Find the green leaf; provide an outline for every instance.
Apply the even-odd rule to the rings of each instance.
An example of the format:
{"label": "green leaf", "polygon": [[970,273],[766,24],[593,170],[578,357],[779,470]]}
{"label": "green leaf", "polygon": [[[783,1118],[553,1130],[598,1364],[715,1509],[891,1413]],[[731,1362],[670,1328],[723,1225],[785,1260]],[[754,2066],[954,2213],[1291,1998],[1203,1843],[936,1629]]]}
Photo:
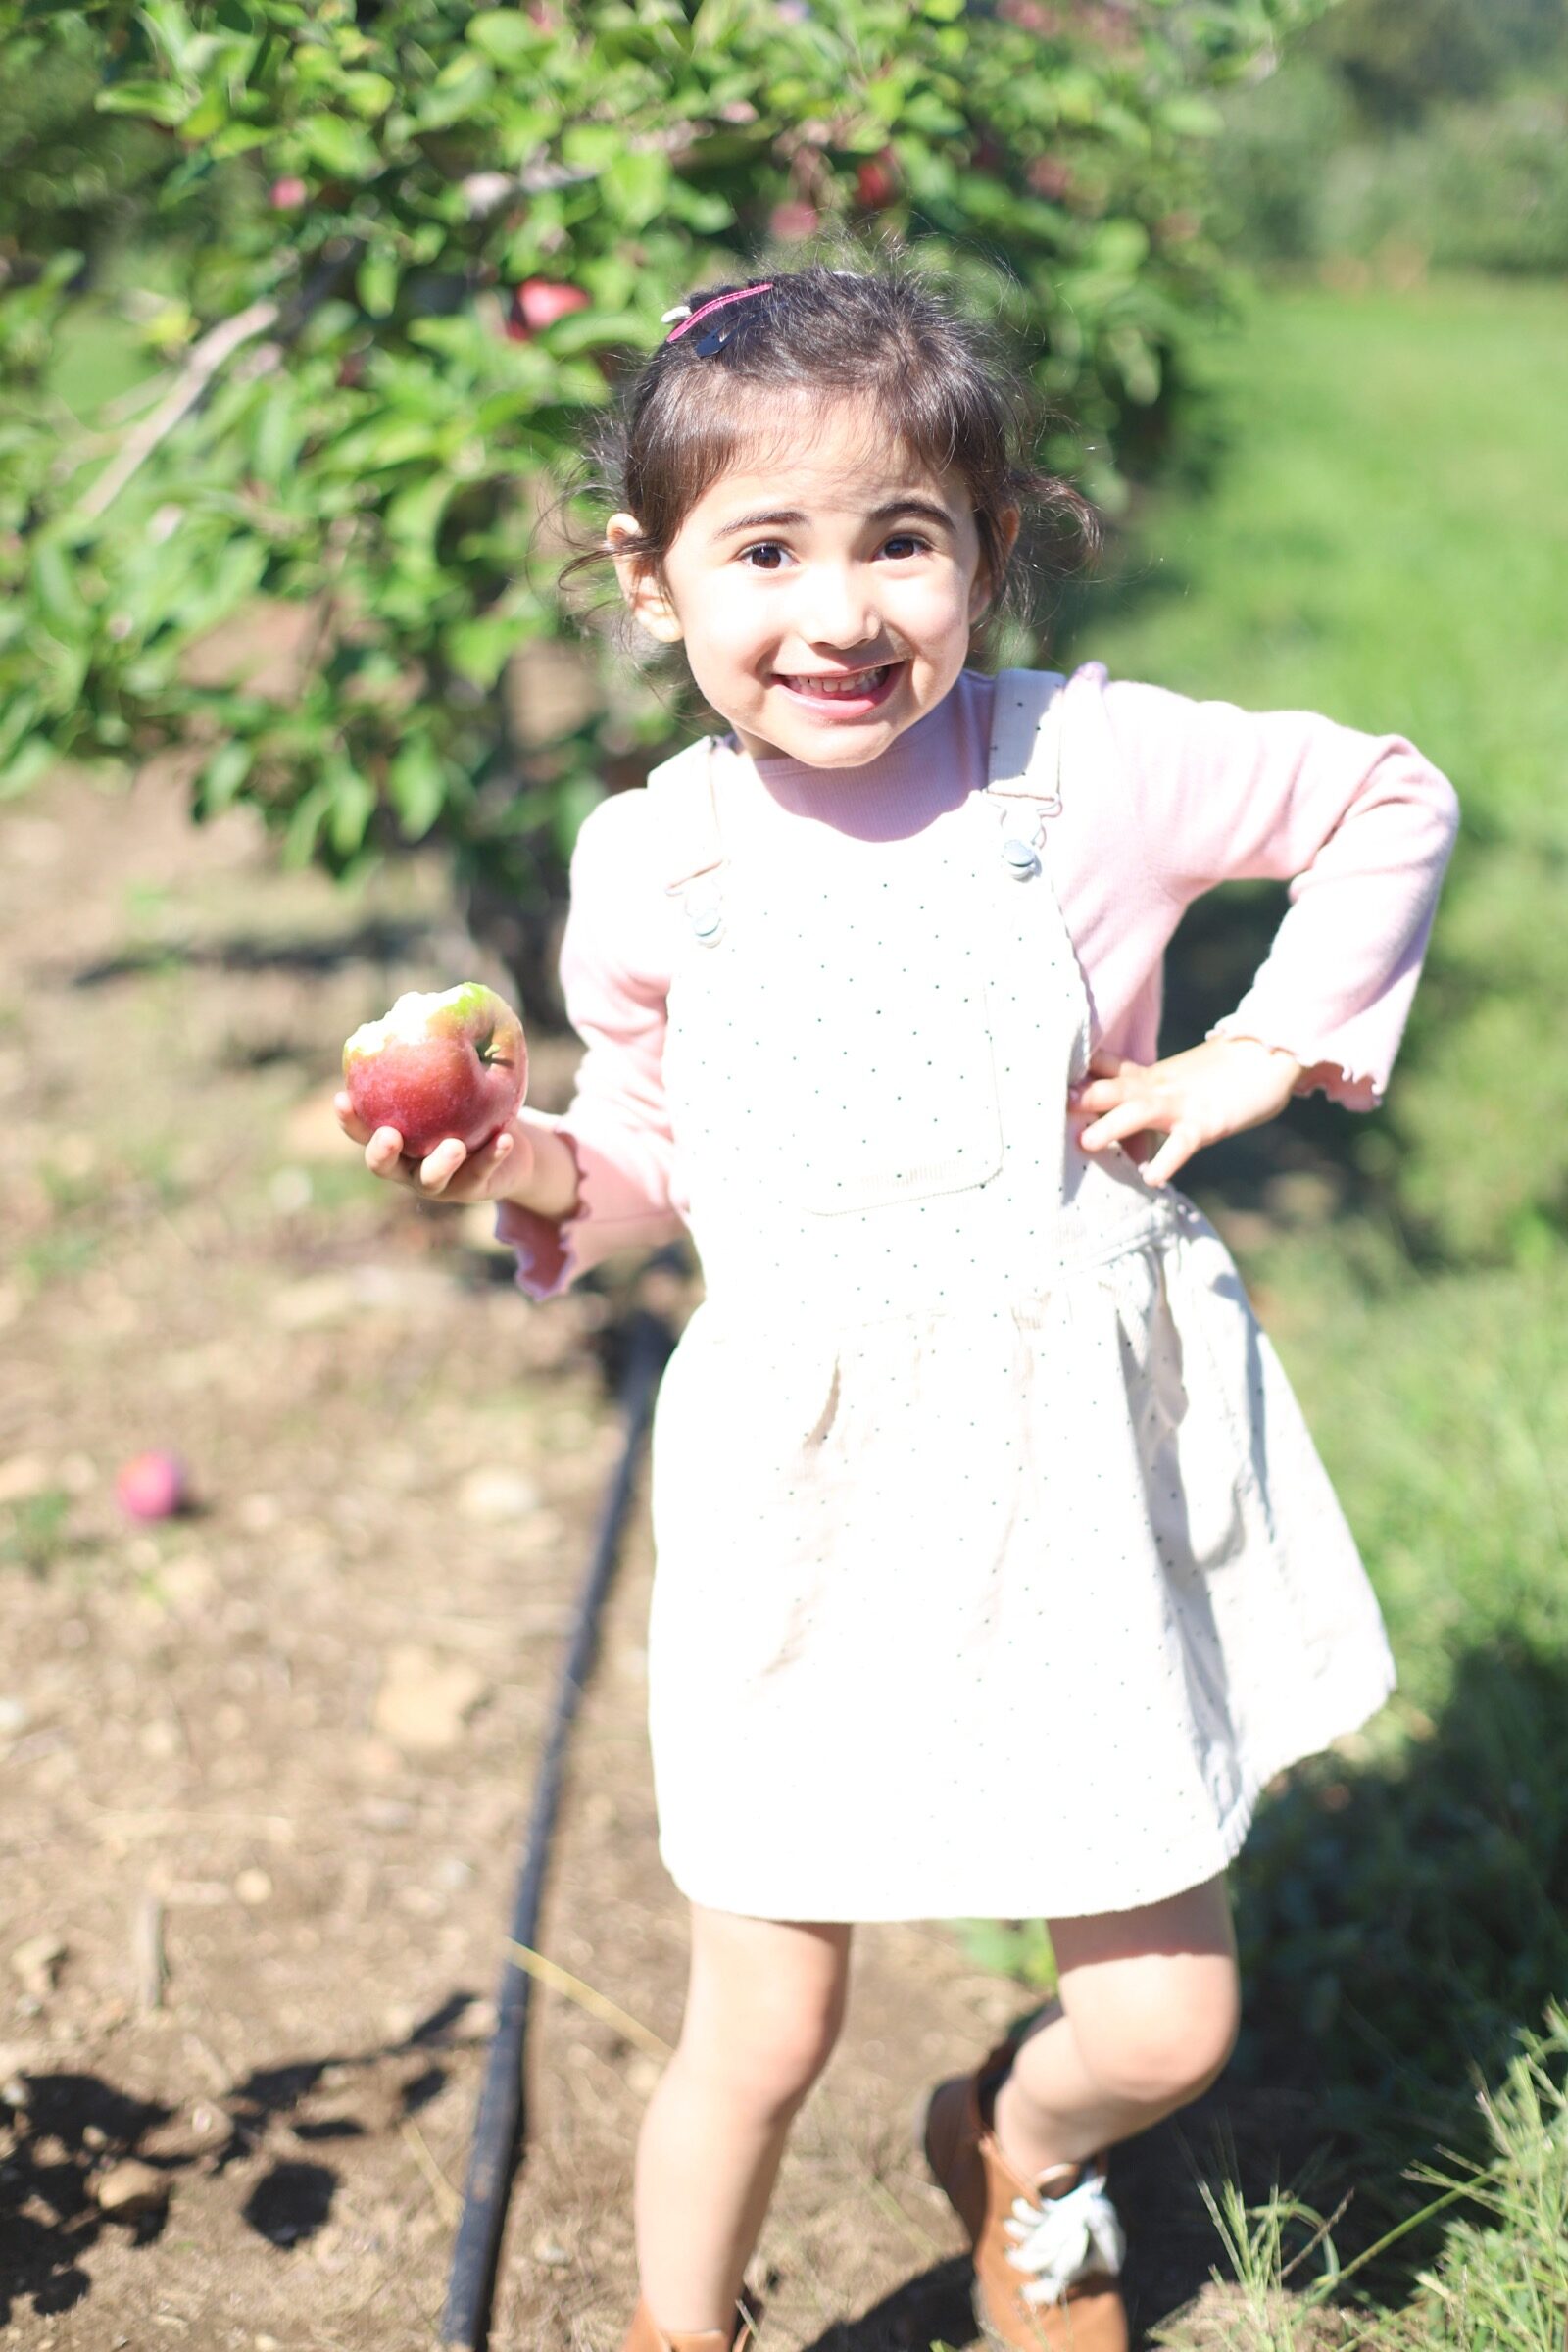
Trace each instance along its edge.
{"label": "green leaf", "polygon": [[388,539],[407,549],[429,547],[437,530],[442,513],[458,484],[445,472],[439,471],[398,493],[389,503],[384,519],[384,526]]}
{"label": "green leaf", "polygon": [[217,814],[231,807],[254,765],[255,745],[241,740],[232,740],[220,746],[203,767],[195,780],[194,797],[197,809],[204,816]]}
{"label": "green leaf", "polygon": [[1119,218],[1101,221],[1094,231],[1087,259],[1096,270],[1130,279],[1135,276],[1149,257],[1150,236],[1142,222],[1131,219]]}
{"label": "green leaf", "polygon": [[77,582],[75,557],[56,538],[41,537],[33,544],[31,565],[33,586],[45,624],[55,635],[70,643],[84,639],[91,625],[92,611]]}
{"label": "green leaf", "polygon": [[519,9],[485,10],[472,17],[466,27],[464,38],[496,64],[505,67],[514,66],[533,56],[541,45],[541,32]]}
{"label": "green leaf", "polygon": [[306,864],[314,855],[330,799],[330,785],[319,779],[303,793],[290,814],[284,833],[282,855],[286,864],[297,866]]}
{"label": "green leaf", "polygon": [[375,787],[344,758],[334,759],[325,780],[329,794],[326,814],[326,830],[330,845],[340,858],[347,858],[361,847],[376,805]]}
{"label": "green leaf", "polygon": [[232,122],[210,141],[209,152],[216,160],[224,160],[269,144],[275,134],[270,126],[241,122]]}
{"label": "green leaf", "polygon": [[1178,136],[1205,139],[1217,136],[1224,129],[1224,116],[1212,101],[1197,92],[1181,91],[1166,97],[1158,107],[1159,120],[1166,129]]}
{"label": "green leaf", "polygon": [[362,259],[356,277],[356,287],[362,306],[371,318],[381,318],[390,316],[396,306],[400,274],[396,251],[388,245],[372,246]]}
{"label": "green leaf", "polygon": [[355,71],[342,74],[340,84],[343,93],[357,113],[368,120],[378,119],[387,112],[397,94],[395,85],[381,74],[368,71]]}
{"label": "green leaf", "polygon": [[663,206],[672,176],[667,157],[656,152],[625,151],[620,154],[605,169],[601,184],[607,203],[618,214],[626,226],[634,230],[647,224]]}
{"label": "green leaf", "polygon": [[440,430],[433,419],[415,416],[386,416],[343,437],[333,447],[334,470],[351,472],[387,468],[416,459],[427,459],[437,451]]}
{"label": "green leaf", "polygon": [[416,110],[417,122],[421,129],[437,129],[457,122],[480,107],[494,86],[494,70],[481,58],[459,52],[441,71],[431,88],[421,94]]}
{"label": "green leaf", "polygon": [[416,735],[405,742],[390,764],[387,781],[389,797],[405,840],[415,841],[424,838],[442,811],[448,794],[445,769],[428,736]]}
{"label": "green leaf", "polygon": [[97,93],[94,102],[96,111],[143,116],[171,127],[182,122],[191,107],[191,100],[186,94],[165,82],[141,79],[116,83]]}
{"label": "green leaf", "polygon": [[447,632],[444,643],[447,660],[455,671],[478,685],[488,688],[494,685],[512,653],[533,632],[514,617],[482,615],[460,623]]}
{"label": "green leaf", "polygon": [[35,735],[24,739],[10,759],[0,760],[0,798],[18,797],[57,763],[59,756],[55,744],[45,735]]}
{"label": "green leaf", "polygon": [[588,122],[572,124],[563,136],[562,150],[564,161],[571,166],[597,170],[606,169],[624,152],[625,136],[623,131],[603,123]]}
{"label": "green leaf", "polygon": [[251,445],[251,466],[258,479],[269,486],[281,483],[292,467],[304,438],[290,387],[270,384],[255,413],[255,427]]}
{"label": "green leaf", "polygon": [[373,141],[360,125],[352,123],[342,117],[325,113],[309,115],[297,126],[297,134],[310,158],[331,176],[357,180],[372,177],[379,169],[380,159]]}

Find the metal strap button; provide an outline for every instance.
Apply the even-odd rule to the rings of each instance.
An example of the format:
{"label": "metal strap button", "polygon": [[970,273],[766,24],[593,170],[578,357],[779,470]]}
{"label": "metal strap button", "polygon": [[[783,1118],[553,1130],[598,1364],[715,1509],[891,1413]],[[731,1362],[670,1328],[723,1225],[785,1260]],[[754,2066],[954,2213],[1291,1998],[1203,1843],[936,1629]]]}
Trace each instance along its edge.
{"label": "metal strap button", "polygon": [[686,911],[695,937],[700,944],[710,946],[716,944],[723,931],[723,909],[715,892],[710,890],[695,890],[687,894]]}
{"label": "metal strap button", "polygon": [[1020,881],[1032,878],[1040,871],[1040,858],[1035,848],[1030,843],[1010,835],[1002,842],[1002,855],[1005,867],[1012,878]]}

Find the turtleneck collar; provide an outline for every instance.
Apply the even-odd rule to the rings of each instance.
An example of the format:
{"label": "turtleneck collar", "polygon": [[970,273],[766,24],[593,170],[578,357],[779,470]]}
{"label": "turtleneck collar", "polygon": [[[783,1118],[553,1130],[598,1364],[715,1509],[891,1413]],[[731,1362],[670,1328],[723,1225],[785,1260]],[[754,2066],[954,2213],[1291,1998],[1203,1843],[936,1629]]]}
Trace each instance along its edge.
{"label": "turtleneck collar", "polygon": [[887,838],[919,830],[936,815],[963,802],[976,774],[972,742],[978,731],[982,746],[978,771],[982,776],[993,681],[965,670],[943,701],[903,733],[876,760],[851,769],[822,768],[782,755],[754,760],[737,750],[732,737],[724,739],[728,766],[757,781],[778,810],[868,838]]}

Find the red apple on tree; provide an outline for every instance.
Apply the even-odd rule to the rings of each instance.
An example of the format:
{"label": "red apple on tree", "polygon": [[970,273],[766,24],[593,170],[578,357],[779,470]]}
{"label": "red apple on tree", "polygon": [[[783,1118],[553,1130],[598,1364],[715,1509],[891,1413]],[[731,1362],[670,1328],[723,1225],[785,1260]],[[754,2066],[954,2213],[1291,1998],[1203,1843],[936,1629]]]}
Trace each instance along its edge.
{"label": "red apple on tree", "polygon": [[768,227],[772,237],[785,242],[798,242],[815,234],[820,225],[820,215],[812,205],[801,200],[790,200],[773,207],[768,220]]}
{"label": "red apple on tree", "polygon": [[509,339],[526,341],[564,317],[590,306],[591,296],[575,284],[531,277],[514,288],[506,329]]}
{"label": "red apple on tree", "polygon": [[898,183],[896,159],[891,148],[885,148],[876,156],[862,161],[858,168],[856,178],[856,197],[858,205],[867,210],[881,210],[893,203],[898,193]]}
{"label": "red apple on tree", "polygon": [[517,1109],[526,1088],[527,1055],[521,1023],[504,1000],[483,984],[469,982],[444,992],[404,994],[381,1020],[365,1024],[348,1039],[343,1052],[344,1078],[354,1112],[369,1128],[395,1127],[408,1156],[424,1158],[444,1140],[457,1139],[471,1152],[490,1141]]}

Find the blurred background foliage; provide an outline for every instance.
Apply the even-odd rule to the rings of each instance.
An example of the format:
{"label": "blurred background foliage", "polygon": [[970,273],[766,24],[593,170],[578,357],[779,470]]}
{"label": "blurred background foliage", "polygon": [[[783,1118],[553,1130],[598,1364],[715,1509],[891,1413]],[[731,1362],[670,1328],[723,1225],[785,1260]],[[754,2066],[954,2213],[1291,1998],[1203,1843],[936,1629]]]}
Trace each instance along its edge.
{"label": "blurred background foliage", "polygon": [[[1225,270],[1201,223],[1201,152],[1218,125],[1211,93],[1263,60],[1317,0],[1170,0],[1160,7],[872,0],[652,0],[477,9],[465,0],[228,0],[78,10],[23,0],[0,46],[0,101],[20,176],[7,211],[0,341],[12,406],[0,462],[0,788],[17,790],[59,759],[131,760],[170,741],[203,744],[196,813],[252,802],[294,857],[349,871],[399,841],[447,841],[479,921],[510,919],[502,944],[527,979],[549,907],[579,819],[606,781],[635,773],[678,719],[634,674],[599,662],[573,691],[532,692],[540,650],[571,636],[554,587],[560,546],[539,528],[598,409],[663,331],[660,314],[695,286],[806,253],[824,235],[897,233],[1026,338],[1038,386],[1062,418],[1052,455],[1109,506],[1172,429],[1192,326],[1221,296]],[[260,597],[309,609],[285,692],[190,671],[191,648]],[[73,407],[61,354],[96,359],[107,321],[131,324],[159,373]]]}
{"label": "blurred background foliage", "polygon": [[1223,100],[1224,129],[1214,149],[1214,225],[1227,249],[1262,263],[1340,263],[1342,277],[1378,259],[1406,275],[1435,268],[1557,274],[1568,268],[1568,11],[1556,0],[1348,0],[1303,31],[1277,74]]}

